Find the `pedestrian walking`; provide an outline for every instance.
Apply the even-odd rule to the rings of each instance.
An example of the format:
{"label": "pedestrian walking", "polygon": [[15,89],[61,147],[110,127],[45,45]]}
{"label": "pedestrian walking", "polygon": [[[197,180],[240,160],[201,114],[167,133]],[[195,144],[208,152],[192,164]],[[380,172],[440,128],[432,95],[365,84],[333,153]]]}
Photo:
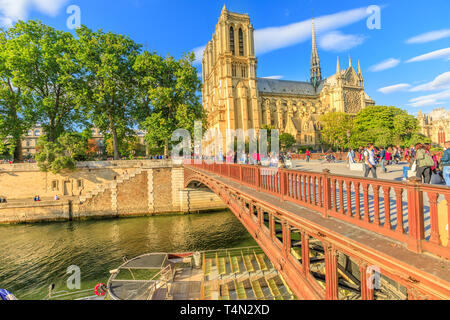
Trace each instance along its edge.
{"label": "pedestrian walking", "polygon": [[386,149],[385,151],[384,147],[380,147],[380,156],[379,160],[381,168],[384,173],[387,173],[386,164],[387,159],[386,158]]}
{"label": "pedestrian walking", "polygon": [[421,144],[417,144],[415,148],[416,157],[415,157],[417,164],[417,170],[416,177],[421,179],[422,183],[429,184],[431,180],[431,168],[434,164],[434,162],[431,155],[425,146]]}
{"label": "pedestrian walking", "polygon": [[385,157],[386,163],[387,165],[391,165],[392,163],[392,150],[393,149],[389,148],[386,150]]}
{"label": "pedestrian walking", "polygon": [[348,165],[348,167],[350,167],[352,163],[353,165],[355,162],[355,158],[356,156],[354,150],[351,148],[350,148],[347,154],[346,158]]}
{"label": "pedestrian walking", "polygon": [[369,144],[367,149],[363,152],[364,158],[364,164],[365,170],[364,177],[367,178],[370,172],[371,172],[374,179],[377,179],[377,174],[376,167],[377,165],[375,160],[374,145],[372,142],[371,144]]}

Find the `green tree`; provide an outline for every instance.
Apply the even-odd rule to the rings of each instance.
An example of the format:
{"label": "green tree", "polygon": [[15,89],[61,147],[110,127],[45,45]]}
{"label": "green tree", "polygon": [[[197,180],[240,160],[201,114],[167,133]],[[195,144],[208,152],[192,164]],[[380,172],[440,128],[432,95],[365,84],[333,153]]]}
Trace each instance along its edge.
{"label": "green tree", "polygon": [[54,142],[64,132],[71,129],[82,120],[79,110],[80,102],[81,81],[80,76],[81,68],[75,57],[78,47],[77,42],[71,33],[60,31],[36,21],[19,21],[14,28],[8,29],[8,35],[15,41],[8,41],[7,51],[8,55],[8,67],[12,70],[14,86],[32,97],[31,103],[37,122],[41,124],[49,141]]}
{"label": "green tree", "polygon": [[351,116],[345,113],[341,112],[332,112],[321,116],[319,120],[321,127],[321,142],[329,146],[340,148],[347,148],[349,143],[349,134],[352,129],[352,120]]}
{"label": "green tree", "polygon": [[417,119],[403,110],[395,107],[379,106],[370,106],[358,113],[354,120],[354,127],[352,133],[351,143],[353,147],[356,147],[370,143],[374,143],[379,146],[398,145],[403,145],[406,141],[410,140],[413,135],[417,133],[419,128]]}
{"label": "green tree", "polygon": [[31,128],[35,121],[35,114],[32,107],[30,95],[24,93],[23,84],[18,84],[14,76],[19,71],[14,68],[15,59],[17,59],[17,54],[14,43],[17,39],[12,32],[0,30],[0,154],[7,153],[13,156],[15,162],[19,162],[23,160],[22,147],[22,136]]}
{"label": "green tree", "polygon": [[[126,156],[128,158],[134,158],[138,154],[139,150],[139,146],[138,137],[132,132],[123,133],[118,131],[119,141],[118,148],[119,146],[119,152],[122,156]],[[112,135],[108,134],[105,140],[106,151],[108,155],[114,155],[114,146],[113,139]]]}
{"label": "green tree", "polygon": [[296,142],[296,141],[295,137],[288,133],[284,133],[279,136],[280,145],[283,150],[290,149]]}
{"label": "green tree", "polygon": [[109,32],[105,33],[101,30],[94,32],[84,26],[76,30],[79,40],[78,60],[82,63],[85,74],[84,78],[86,86],[85,105],[89,106],[86,110],[88,118],[93,119],[93,123],[105,134],[111,134],[113,141],[114,160],[120,159],[118,132],[127,132],[135,123],[133,115],[133,104],[135,100],[135,78],[136,74],[132,68],[139,53],[140,46],[128,37]]}
{"label": "green tree", "polygon": [[414,146],[420,143],[423,144],[429,143],[431,144],[432,142],[430,138],[422,134],[418,133],[413,133],[409,138],[405,139],[402,145],[404,147]]}
{"label": "green tree", "polygon": [[147,131],[145,139],[150,149],[155,149],[163,144],[166,156],[169,149],[169,142],[174,131],[178,129],[187,129],[193,137],[195,121],[202,121],[203,126],[206,130],[206,115],[201,104],[199,94],[201,87],[201,82],[198,77],[198,71],[192,64],[194,60],[194,54],[189,54],[178,60],[171,57],[162,58],[154,53],[144,52],[137,57],[134,67],[136,82],[136,96],[135,113],[138,119],[144,119],[138,122],[141,128]]}
{"label": "green tree", "polygon": [[36,159],[39,167],[41,171],[46,172],[50,171],[56,174],[62,171],[74,171],[76,168],[76,162],[85,158],[88,145],[89,135],[82,133],[77,133],[74,132],[70,133],[62,133],[55,141],[51,141],[43,135],[38,141]]}

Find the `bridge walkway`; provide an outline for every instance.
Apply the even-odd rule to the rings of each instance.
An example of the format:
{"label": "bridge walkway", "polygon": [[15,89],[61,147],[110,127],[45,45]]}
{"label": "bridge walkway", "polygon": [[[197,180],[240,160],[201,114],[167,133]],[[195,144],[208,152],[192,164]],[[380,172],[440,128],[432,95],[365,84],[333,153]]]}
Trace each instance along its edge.
{"label": "bridge walkway", "polygon": [[[423,253],[419,254],[408,250],[404,243],[389,238],[383,235],[377,233],[354,225],[348,222],[339,220],[332,217],[324,218],[321,213],[289,201],[281,201],[279,197],[268,193],[251,188],[227,178],[222,177],[216,174],[199,169],[194,169],[200,171],[228,187],[233,189],[239,194],[252,200],[273,211],[278,212],[288,219],[292,219],[302,223],[307,227],[313,227],[318,230],[323,230],[323,234],[327,235],[327,240],[332,243],[335,241],[346,242],[349,247],[370,259],[375,257],[390,261],[402,266],[412,274],[418,271],[422,274],[426,274],[430,277],[430,281],[442,281],[450,284],[450,261],[441,258],[428,253]],[[414,278],[409,280],[414,282]]]}

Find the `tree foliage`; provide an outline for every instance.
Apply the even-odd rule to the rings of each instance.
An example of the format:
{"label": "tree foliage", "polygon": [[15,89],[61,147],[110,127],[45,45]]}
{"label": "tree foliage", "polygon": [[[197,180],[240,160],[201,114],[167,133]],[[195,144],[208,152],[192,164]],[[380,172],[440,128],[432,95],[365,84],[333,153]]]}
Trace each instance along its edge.
{"label": "tree foliage", "polygon": [[8,44],[9,64],[14,76],[13,84],[32,97],[31,102],[36,117],[34,120],[42,125],[48,140],[54,142],[66,130],[71,130],[82,118],[79,110],[80,100],[81,80],[80,76],[81,68],[75,56],[78,49],[77,42],[71,33],[57,30],[40,22],[32,21],[25,22],[19,21],[14,27],[8,30],[8,34],[15,39]]}
{"label": "tree foliage", "polygon": [[94,124],[105,134],[110,133],[112,137],[115,161],[120,159],[118,131],[125,132],[135,124],[132,108],[135,93],[134,89],[135,75],[132,68],[141,46],[128,37],[110,32],[105,33],[101,30],[93,31],[83,26],[76,30],[79,38],[79,47],[77,58],[83,66],[86,92],[84,101],[87,108],[86,113],[88,118],[92,119]]}
{"label": "tree foliage", "polygon": [[352,128],[352,120],[351,116],[345,113],[339,112],[331,112],[320,117],[319,121],[321,126],[321,139],[323,143],[329,146],[345,148],[348,147],[349,141],[349,134]]}
{"label": "tree foliage", "polygon": [[395,107],[379,106],[372,106],[364,109],[356,116],[353,122],[353,127],[351,141],[351,145],[355,148],[369,143],[373,143],[379,146],[398,145],[405,145],[413,136],[418,134],[419,126],[418,121],[414,116],[410,115],[404,110]]}
{"label": "tree foliage", "polygon": [[163,144],[167,155],[172,134],[176,129],[184,129],[189,131],[193,137],[194,121],[202,121],[203,126],[206,130],[206,117],[198,93],[202,87],[197,70],[192,64],[194,60],[194,54],[189,54],[178,60],[172,57],[162,58],[154,53],[144,52],[137,57],[133,68],[137,75],[136,91],[136,114],[141,128],[147,131],[145,139],[150,149],[155,149]]}
{"label": "tree foliage", "polygon": [[296,142],[296,141],[295,137],[288,133],[284,133],[279,136],[280,146],[283,150],[286,150],[291,148]]}
{"label": "tree foliage", "polygon": [[21,141],[22,137],[32,126],[36,118],[36,114],[31,104],[31,95],[27,94],[24,89],[24,84],[19,82],[17,78],[18,69],[16,63],[19,58],[20,53],[16,49],[15,41],[17,41],[18,36],[14,34],[13,30],[4,31],[0,30],[0,125],[0,154],[7,153],[13,156],[16,162],[22,160],[22,146]]}
{"label": "tree foliage", "polygon": [[39,139],[37,147],[38,151],[36,158],[39,167],[42,171],[46,172],[50,171],[56,174],[62,171],[74,171],[76,167],[76,162],[85,158],[88,146],[89,136],[84,133],[77,133],[74,132],[70,133],[63,133],[54,141],[50,141],[47,137],[43,136]]}
{"label": "tree foliage", "polygon": [[[135,134],[131,132],[124,134],[120,132],[118,137],[120,137],[118,146],[119,152],[122,156],[126,156],[128,158],[134,158],[138,154],[140,150],[140,146],[138,138]],[[113,156],[114,154],[114,146],[113,139],[112,135],[107,135],[105,141],[105,145],[107,154]]]}
{"label": "tree foliage", "polygon": [[[66,133],[95,125],[105,137],[108,150],[119,160],[120,154],[133,155],[140,152],[134,130],[138,128],[148,131],[146,138],[149,149],[157,149],[164,145],[166,150],[173,131],[182,127],[193,133],[195,120],[200,120],[206,129],[206,118],[200,100],[201,83],[197,69],[193,67],[194,55],[188,54],[178,60],[170,56],[163,58],[154,53],[141,51],[141,46],[128,37],[110,32],[93,31],[83,26],[77,30],[76,37],[70,33],[57,30],[40,22],[31,20],[27,22],[20,21],[12,28],[0,32],[0,154],[7,152],[14,155],[19,162],[22,156],[21,143],[22,138],[30,128],[37,125],[42,126],[46,135],[40,138],[38,159],[43,170],[59,171],[62,167],[73,168],[73,159],[90,157],[99,151],[93,142],[87,143],[83,132],[83,143],[75,143],[76,135]],[[83,156],[71,149],[86,144]]]}

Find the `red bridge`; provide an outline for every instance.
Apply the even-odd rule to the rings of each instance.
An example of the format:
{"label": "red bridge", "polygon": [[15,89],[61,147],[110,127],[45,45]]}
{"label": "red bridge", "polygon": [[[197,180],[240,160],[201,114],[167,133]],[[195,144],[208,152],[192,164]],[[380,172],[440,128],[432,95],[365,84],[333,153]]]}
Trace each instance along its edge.
{"label": "red bridge", "polygon": [[450,216],[450,188],[424,185],[413,179],[407,182],[366,179],[330,174],[329,170],[319,173],[275,169],[256,166],[211,163],[193,164],[185,164],[185,185],[201,183],[221,197],[258,243],[300,299],[360,299],[364,300],[383,299],[450,299],[450,248],[448,224]]}

